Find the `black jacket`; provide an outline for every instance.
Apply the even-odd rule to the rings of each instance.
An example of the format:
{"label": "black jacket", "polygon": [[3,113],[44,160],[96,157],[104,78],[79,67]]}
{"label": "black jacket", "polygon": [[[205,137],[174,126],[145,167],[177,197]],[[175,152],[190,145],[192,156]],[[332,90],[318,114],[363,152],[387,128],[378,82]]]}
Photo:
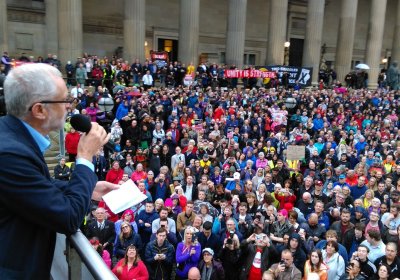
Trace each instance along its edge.
{"label": "black jacket", "polygon": [[2,242],[0,252],[0,279],[49,279],[51,266],[55,247],[56,231],[67,235],[76,232],[89,208],[91,195],[97,180],[96,175],[86,165],[78,164],[70,181],[61,181],[52,179],[42,153],[38,145],[22,122],[10,115],[0,118],[0,238]]}
{"label": "black jacket", "polygon": [[[242,252],[241,256],[242,264],[240,267],[239,280],[246,280],[247,278],[257,251],[256,245],[252,243],[248,243],[246,238],[241,244],[241,252]],[[274,245],[271,244],[270,247],[264,247],[261,256],[261,270],[263,274],[272,264],[278,261],[279,255]]]}
{"label": "black jacket", "polygon": [[207,238],[202,231],[196,236],[198,237],[198,241],[203,249],[206,248],[210,248],[214,250],[215,255],[218,255],[219,252],[221,247],[221,242],[220,244],[219,238],[216,234],[212,233],[208,239]]}
{"label": "black jacket", "polygon": [[98,226],[97,220],[94,220],[87,226],[87,230],[86,235],[89,240],[93,237],[97,237],[99,240],[100,244],[103,244],[107,242],[109,244],[103,249],[107,249],[112,255],[112,249],[115,239],[116,234],[115,230],[115,226],[113,222],[106,220],[104,222],[105,224],[103,229],[100,229]]}
{"label": "black jacket", "polygon": [[[221,263],[217,261],[213,260],[212,261],[212,270],[211,275],[209,279],[212,280],[225,280],[225,274],[224,269]],[[201,260],[198,265],[198,269],[200,270],[200,273],[201,275],[205,266],[205,262],[202,260]]]}
{"label": "black jacket", "polygon": [[[156,240],[155,240],[148,243],[145,250],[145,261],[149,273],[150,279],[159,280],[169,280],[171,275],[172,267],[175,257],[175,251],[173,246],[166,240],[163,245],[159,247]],[[159,261],[154,260],[155,254],[165,254],[166,256],[165,260]]]}
{"label": "black jacket", "polygon": [[122,238],[122,242],[119,236],[117,237],[117,241],[115,247],[115,256],[119,259],[123,258],[125,254],[127,247],[131,245],[134,245],[137,249],[141,256],[143,255],[142,249],[143,249],[141,238],[139,234],[134,232],[132,228],[132,235],[127,238]]}
{"label": "black jacket", "polygon": [[58,164],[54,169],[54,175],[55,179],[58,179],[64,181],[68,181],[70,177],[71,173],[69,167],[65,165],[62,168],[60,164]]}

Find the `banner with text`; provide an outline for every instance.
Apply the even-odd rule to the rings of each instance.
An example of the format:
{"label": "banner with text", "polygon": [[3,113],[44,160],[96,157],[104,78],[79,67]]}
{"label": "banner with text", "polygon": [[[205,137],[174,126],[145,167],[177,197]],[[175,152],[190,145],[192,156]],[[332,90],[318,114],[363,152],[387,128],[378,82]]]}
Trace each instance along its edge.
{"label": "banner with text", "polygon": [[312,74],[313,68],[311,67],[304,67],[286,66],[282,66],[276,65],[278,66],[260,66],[255,68],[267,69],[268,71],[277,72],[279,80],[281,81],[282,76],[285,71],[289,74],[289,85],[292,86],[298,81],[301,86],[306,87],[311,86]]}
{"label": "banner with text", "polygon": [[265,71],[253,69],[251,70],[225,70],[225,74],[224,72],[226,78],[275,78],[276,74],[275,72]]}
{"label": "banner with text", "polygon": [[160,68],[168,66],[168,61],[169,59],[168,52],[164,51],[150,51],[151,61],[157,65],[157,68]]}

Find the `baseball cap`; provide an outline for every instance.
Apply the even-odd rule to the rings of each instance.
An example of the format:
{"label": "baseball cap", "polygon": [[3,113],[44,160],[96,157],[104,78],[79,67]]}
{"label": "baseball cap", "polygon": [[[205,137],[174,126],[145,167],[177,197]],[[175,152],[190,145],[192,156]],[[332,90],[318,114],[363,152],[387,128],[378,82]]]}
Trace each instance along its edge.
{"label": "baseball cap", "polygon": [[203,249],[202,253],[204,254],[206,252],[213,256],[214,256],[214,251],[210,248],[206,248],[204,249]]}
{"label": "baseball cap", "polygon": [[342,174],[339,176],[339,179],[345,179],[346,177],[346,175]]}
{"label": "baseball cap", "polygon": [[233,176],[234,179],[240,179],[240,173],[236,172],[235,172]]}

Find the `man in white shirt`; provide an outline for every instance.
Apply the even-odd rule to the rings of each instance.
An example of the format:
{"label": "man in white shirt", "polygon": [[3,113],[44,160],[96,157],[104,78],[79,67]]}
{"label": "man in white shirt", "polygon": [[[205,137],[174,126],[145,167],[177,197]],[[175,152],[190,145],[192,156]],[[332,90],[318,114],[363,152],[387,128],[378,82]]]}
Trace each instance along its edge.
{"label": "man in white shirt", "polygon": [[143,81],[143,85],[145,90],[146,90],[152,87],[153,83],[153,79],[152,75],[151,75],[149,70],[147,70],[145,75],[144,75],[142,79]]}
{"label": "man in white shirt", "polygon": [[181,149],[180,147],[176,147],[175,152],[177,153],[171,157],[171,169],[172,173],[178,163],[182,161],[185,166],[185,155],[181,153]]}
{"label": "man in white shirt", "polygon": [[71,91],[71,96],[74,98],[78,98],[79,93],[83,94],[83,89],[82,89],[80,84],[78,83],[76,87],[74,87]]}

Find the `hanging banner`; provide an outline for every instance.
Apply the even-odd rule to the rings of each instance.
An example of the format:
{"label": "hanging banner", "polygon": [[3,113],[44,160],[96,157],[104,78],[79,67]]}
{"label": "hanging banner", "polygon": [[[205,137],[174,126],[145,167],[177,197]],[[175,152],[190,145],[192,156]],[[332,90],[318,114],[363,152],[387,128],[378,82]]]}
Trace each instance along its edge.
{"label": "hanging banner", "polygon": [[288,82],[289,86],[294,86],[297,80],[301,86],[306,87],[311,86],[312,74],[313,68],[311,67],[306,67],[284,66],[259,66],[255,68],[263,68],[273,72],[277,73],[280,82],[282,82],[281,79],[284,73],[287,72],[289,76]]}
{"label": "hanging banner", "polygon": [[184,80],[184,84],[185,86],[189,86],[193,84],[193,79],[192,75],[185,75]]}
{"label": "hanging banner", "polygon": [[276,73],[274,72],[266,71],[262,71],[257,69],[253,69],[251,70],[225,70],[225,72],[224,74],[226,78],[275,78]]}
{"label": "hanging banner", "polygon": [[157,65],[158,70],[159,69],[165,66],[165,67],[168,66],[169,56],[168,57],[168,52],[164,51],[150,51],[150,54],[152,62],[156,65]]}

